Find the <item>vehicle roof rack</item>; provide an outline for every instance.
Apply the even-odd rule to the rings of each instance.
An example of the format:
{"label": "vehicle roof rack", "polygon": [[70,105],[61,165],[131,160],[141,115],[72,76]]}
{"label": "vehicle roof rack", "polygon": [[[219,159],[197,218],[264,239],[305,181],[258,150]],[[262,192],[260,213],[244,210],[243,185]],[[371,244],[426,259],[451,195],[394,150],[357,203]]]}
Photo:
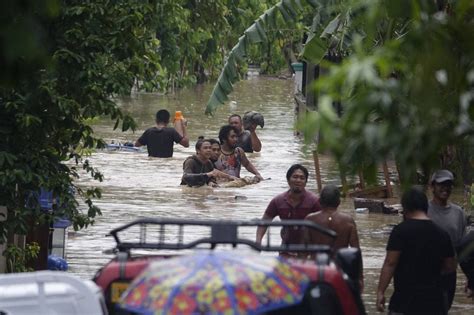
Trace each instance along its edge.
{"label": "vehicle roof rack", "polygon": [[[309,221],[305,220],[272,221],[264,220],[239,221],[223,220],[197,220],[162,218],[142,218],[112,230],[109,235],[113,236],[116,242],[116,249],[120,252],[127,252],[133,249],[147,249],[176,250],[191,249],[203,244],[210,244],[210,249],[214,249],[217,245],[226,244],[231,245],[235,247],[240,244],[246,245],[258,251],[283,252],[330,252],[332,246],[326,245],[285,244],[277,245],[270,244],[270,230],[267,230],[266,244],[259,244],[255,241],[239,237],[239,228],[246,227],[257,227],[262,226],[267,227],[298,227],[320,232],[334,240],[336,236],[336,232]],[[184,226],[201,226],[210,228],[210,235],[193,241],[187,242],[184,241]],[[138,241],[128,242],[121,240],[118,234],[133,227],[139,227],[139,237]],[[165,239],[166,229],[172,226],[178,226],[178,235],[176,241],[169,241]],[[153,241],[147,241],[148,230],[154,226],[158,226],[158,240],[155,236]]]}

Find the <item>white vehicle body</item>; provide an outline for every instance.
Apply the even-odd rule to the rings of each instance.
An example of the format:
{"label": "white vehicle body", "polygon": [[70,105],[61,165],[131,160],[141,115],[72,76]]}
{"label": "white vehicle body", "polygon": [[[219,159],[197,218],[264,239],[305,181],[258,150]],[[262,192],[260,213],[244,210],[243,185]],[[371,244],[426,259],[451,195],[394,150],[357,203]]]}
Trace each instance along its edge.
{"label": "white vehicle body", "polygon": [[59,271],[40,271],[36,272],[9,274],[0,275],[0,314],[11,315],[29,315],[33,314],[44,315],[68,314],[73,315],[81,315],[85,314],[92,315],[106,315],[107,311],[104,300],[102,291],[96,284],[89,280],[83,280],[73,275]]}

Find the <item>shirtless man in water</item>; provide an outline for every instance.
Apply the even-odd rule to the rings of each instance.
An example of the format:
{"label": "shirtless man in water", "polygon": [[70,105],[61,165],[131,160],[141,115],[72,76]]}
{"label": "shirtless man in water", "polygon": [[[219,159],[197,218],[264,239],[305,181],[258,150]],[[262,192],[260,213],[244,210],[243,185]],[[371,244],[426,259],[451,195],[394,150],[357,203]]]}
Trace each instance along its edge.
{"label": "shirtless man in water", "polygon": [[[321,190],[319,202],[321,207],[321,211],[309,214],[305,219],[337,232],[337,236],[335,240],[317,231],[309,230],[305,230],[304,239],[306,244],[319,244],[332,246],[334,254],[338,249],[346,247],[352,247],[360,249],[357,228],[354,219],[349,215],[338,212],[338,207],[340,203],[340,191],[335,185],[328,185]],[[363,279],[361,276],[361,288],[363,288]]]}

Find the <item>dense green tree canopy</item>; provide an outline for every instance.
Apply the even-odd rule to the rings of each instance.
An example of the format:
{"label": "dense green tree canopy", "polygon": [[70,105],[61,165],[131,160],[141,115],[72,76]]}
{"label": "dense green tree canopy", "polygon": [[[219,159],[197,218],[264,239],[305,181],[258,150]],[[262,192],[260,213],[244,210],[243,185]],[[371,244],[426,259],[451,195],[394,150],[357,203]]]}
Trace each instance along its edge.
{"label": "dense green tree canopy", "polygon": [[[315,84],[319,98],[317,111],[310,113],[300,126],[311,141],[319,131],[323,134],[318,148],[332,152],[344,171],[359,172],[362,168],[366,173],[366,178],[374,180],[377,167],[384,160],[394,158],[402,175],[402,182],[408,183],[417,170],[422,170],[426,175],[434,167],[457,167],[466,184],[472,181],[473,124],[474,114],[474,31],[474,2],[470,0],[402,0],[398,1],[380,0],[342,0],[308,1],[281,0],[262,14],[244,33],[230,53],[207,104],[206,112],[211,113],[221,104],[225,103],[234,83],[239,79],[236,69],[246,59],[250,44],[268,42],[267,29],[274,27],[283,27],[274,22],[276,15],[282,16],[286,23],[290,24],[307,13],[302,10],[305,4],[311,6],[312,23],[308,27],[308,38],[301,53],[301,58],[314,64],[320,64],[323,70]],[[342,103],[342,116],[332,104]],[[328,56],[336,56],[340,63],[329,62]],[[450,161],[454,156],[458,160],[457,166]]]}
{"label": "dense green tree canopy", "polygon": [[[274,71],[284,64],[281,52],[285,48],[295,49],[307,30],[309,36],[301,56],[314,63],[320,63],[329,70],[316,82],[319,95],[318,110],[308,116],[302,127],[309,136],[320,130],[325,134],[320,148],[331,150],[344,167],[356,169],[363,168],[370,173],[381,160],[393,157],[408,174],[419,168],[428,169],[436,164],[440,153],[447,147],[454,146],[470,160],[463,150],[472,145],[474,82],[474,34],[473,30],[474,3],[469,0],[399,0],[284,0],[280,1],[236,0],[199,1],[195,0],[121,0],[76,1],[72,0],[15,1],[9,0],[1,3],[0,39],[0,204],[8,207],[8,219],[0,222],[0,243],[11,233],[26,233],[26,221],[52,220],[51,216],[40,212],[38,203],[25,207],[27,195],[42,188],[52,190],[62,205],[56,215],[68,215],[78,229],[91,223],[100,210],[93,205],[92,199],[101,195],[94,187],[84,191],[76,187],[75,196],[70,193],[81,168],[99,181],[103,176],[87,161],[87,154],[101,143],[88,123],[90,118],[108,115],[123,131],[134,127],[133,119],[121,111],[113,101],[114,97],[130,93],[133,88],[166,91],[212,78],[225,63],[208,108],[211,113],[232,90],[232,84],[239,79],[244,60],[259,64],[267,71]],[[321,61],[328,52],[342,56],[343,62],[336,65]],[[339,118],[332,106],[335,101],[343,103],[343,115]],[[79,212],[78,197],[82,197],[89,208],[86,213]]]}
{"label": "dense green tree canopy", "polygon": [[[2,1],[1,10],[8,17],[0,19],[2,62],[6,70],[1,73],[0,102],[0,204],[8,208],[7,220],[0,222],[0,243],[11,233],[25,233],[27,229],[26,222],[50,220],[50,216],[40,211],[38,203],[31,203],[26,208],[25,201],[30,194],[42,188],[53,191],[62,207],[54,214],[71,218],[76,228],[87,226],[100,211],[93,205],[91,198],[100,196],[100,191],[93,188],[83,191],[76,187],[76,196],[70,194],[80,167],[100,181],[103,176],[90,165],[85,157],[88,151],[101,143],[87,122],[89,118],[105,115],[116,121],[125,130],[133,127],[133,120],[119,110],[110,97],[129,93],[135,81],[143,81],[156,86],[161,83],[159,57],[157,53],[158,42],[155,37],[156,25],[156,3],[152,1],[133,0],[125,1],[31,1]],[[88,213],[79,212],[76,197],[83,196],[88,208]]]}
{"label": "dense green tree canopy", "polygon": [[[472,181],[472,167],[467,167],[472,157],[473,126],[474,112],[474,33],[468,30],[474,29],[474,2],[466,0],[452,1],[342,1],[339,30],[329,38],[317,38],[318,41],[331,41],[337,43],[332,50],[345,57],[341,64],[329,65],[329,73],[318,80],[317,87],[320,97],[319,110],[311,115],[304,124],[310,136],[320,127],[324,136],[321,144],[323,149],[329,149],[337,158],[341,165],[354,171],[361,167],[374,176],[376,166],[386,158],[395,158],[402,173],[412,174],[419,170],[428,172],[436,167],[456,167],[442,160],[444,150],[455,151],[465,169],[460,169],[466,183]],[[336,101],[343,101],[343,114],[339,118],[332,104]],[[402,182],[409,182],[411,178],[402,176]]]}
{"label": "dense green tree canopy", "polygon": [[[61,204],[54,216],[67,216],[73,221],[75,229],[91,224],[100,211],[91,201],[100,195],[100,190],[93,188],[82,190],[74,185],[74,180],[84,170],[97,180],[103,179],[101,173],[90,165],[87,158],[92,149],[102,145],[102,140],[96,137],[88,122],[95,117],[106,116],[115,121],[115,128],[126,130],[134,127],[133,119],[121,111],[114,101],[115,97],[130,94],[133,88],[151,91],[168,91],[191,83],[202,82],[215,74],[237,35],[274,1],[244,0],[239,1],[231,0],[201,1],[193,0],[123,0],[119,1],[105,0],[88,1],[70,0],[30,0],[22,1],[6,0],[0,4],[0,61],[2,68],[0,75],[0,205],[8,207],[7,220],[0,220],[0,243],[14,233],[27,233],[27,224],[50,221],[54,217],[41,211],[38,202],[25,203],[32,192],[38,192],[40,188],[52,191]],[[280,48],[280,43],[258,48],[249,54],[257,64],[265,59],[268,69],[277,69],[268,62],[268,52]],[[80,212],[78,202],[82,199],[87,204],[87,212]]]}
{"label": "dense green tree canopy", "polygon": [[[225,58],[240,35],[259,15],[263,11],[270,7],[275,1],[244,0],[238,1],[232,0],[199,1],[191,0],[174,0],[158,2],[157,19],[157,37],[160,41],[159,51],[162,66],[166,73],[166,86],[169,91],[189,84],[200,83],[216,77]],[[264,45],[256,46],[249,50],[247,55],[249,62],[262,66],[263,72],[274,72],[284,66],[284,59],[281,53],[281,47],[295,40],[299,40],[302,32],[298,29],[285,31],[277,30],[270,35],[275,39]],[[299,36],[295,39],[290,35],[295,30]]]}
{"label": "dense green tree canopy", "polygon": [[[238,39],[227,56],[223,67],[206,106],[206,114],[212,114],[218,106],[224,104],[228,99],[228,95],[233,91],[233,84],[241,78],[239,70],[242,65],[252,60],[252,56],[255,51],[255,47],[266,48],[267,66],[271,59],[274,59],[276,55],[272,45],[275,42],[279,43],[281,55],[284,46],[292,45],[296,42],[300,42],[304,34],[303,29],[298,21],[304,20],[304,16],[308,15],[308,10],[305,11],[305,6],[309,8],[309,12],[310,16],[315,16],[314,20],[319,20],[322,6],[315,0],[306,0],[302,1],[288,0],[281,0],[274,5],[266,9],[243,33]],[[286,36],[285,44],[283,40],[285,34],[295,35],[294,30],[298,36]],[[292,32],[283,32],[288,30]]]}

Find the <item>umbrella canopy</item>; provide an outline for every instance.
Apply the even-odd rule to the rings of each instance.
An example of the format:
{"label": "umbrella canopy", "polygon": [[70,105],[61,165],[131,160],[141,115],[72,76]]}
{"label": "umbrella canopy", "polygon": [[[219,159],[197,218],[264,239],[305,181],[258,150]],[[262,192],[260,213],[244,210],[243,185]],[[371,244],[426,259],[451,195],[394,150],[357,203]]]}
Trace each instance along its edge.
{"label": "umbrella canopy", "polygon": [[235,252],[210,251],[154,262],[132,282],[126,292],[122,295],[120,303],[121,307],[131,311],[148,314],[255,314],[292,305],[301,301],[309,281],[306,275],[294,269],[286,262],[278,257],[263,256],[256,254],[248,254],[240,255]]}

